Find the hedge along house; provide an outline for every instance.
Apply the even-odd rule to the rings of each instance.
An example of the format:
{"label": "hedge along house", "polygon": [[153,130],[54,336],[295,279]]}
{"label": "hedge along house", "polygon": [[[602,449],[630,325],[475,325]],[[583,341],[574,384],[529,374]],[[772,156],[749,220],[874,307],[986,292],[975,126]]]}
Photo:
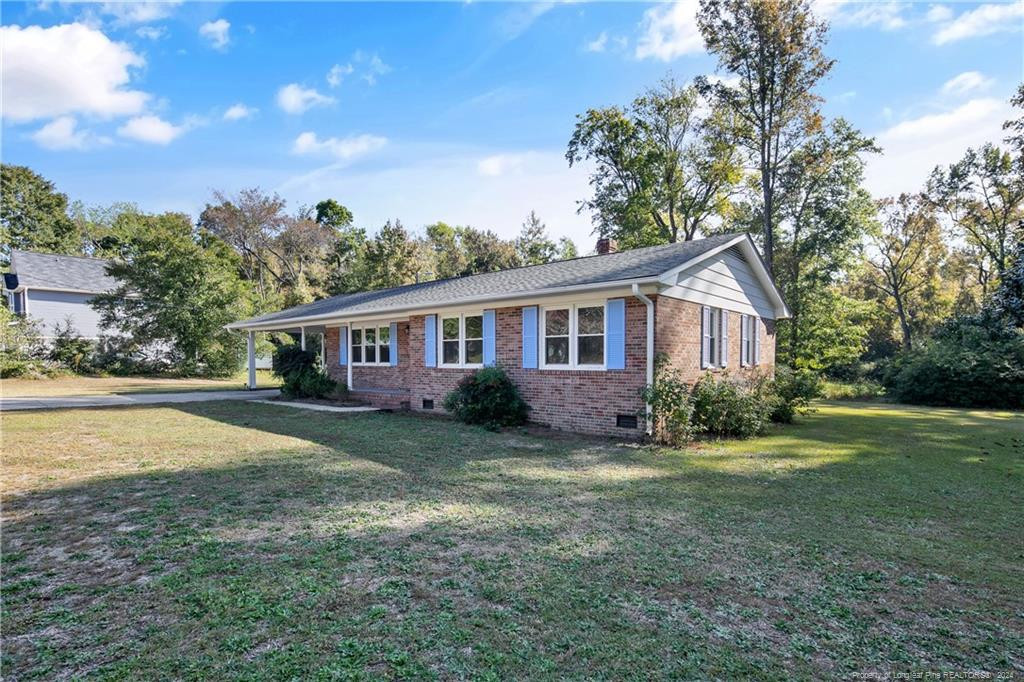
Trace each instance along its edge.
{"label": "hedge along house", "polygon": [[268,331],[323,333],[326,339],[325,361],[329,372],[355,395],[376,405],[426,411],[440,410],[443,399],[463,377],[484,366],[498,364],[505,368],[531,408],[531,421],[578,432],[622,436],[639,435],[644,407],[639,391],[652,380],[657,355],[694,382],[704,371],[750,372],[774,368],[775,320],[787,317],[789,312],[749,236],[733,234],[614,253],[607,239],[599,242],[598,255],[527,267],[338,296],[228,325],[232,329],[249,332],[249,385],[255,387],[254,333]]}

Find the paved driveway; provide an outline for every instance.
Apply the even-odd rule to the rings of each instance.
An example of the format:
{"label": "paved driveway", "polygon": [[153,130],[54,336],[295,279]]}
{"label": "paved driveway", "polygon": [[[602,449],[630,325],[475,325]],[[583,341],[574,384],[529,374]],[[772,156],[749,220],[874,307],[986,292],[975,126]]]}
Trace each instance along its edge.
{"label": "paved driveway", "polygon": [[254,390],[199,391],[190,392],[127,394],[100,396],[68,396],[28,397],[5,399],[0,398],[0,411],[43,409],[56,409],[80,407],[94,407],[194,402],[217,400],[244,400],[265,399],[279,395],[278,389]]}

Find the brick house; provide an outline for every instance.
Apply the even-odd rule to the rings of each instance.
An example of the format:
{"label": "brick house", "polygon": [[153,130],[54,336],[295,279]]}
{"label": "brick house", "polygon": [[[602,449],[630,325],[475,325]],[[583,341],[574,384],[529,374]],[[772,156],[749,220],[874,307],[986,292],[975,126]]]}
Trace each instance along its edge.
{"label": "brick house", "polygon": [[788,317],[788,310],[748,235],[728,234],[700,240],[617,252],[607,239],[599,242],[598,255],[465,277],[413,284],[389,289],[341,295],[230,325],[249,334],[250,386],[256,386],[253,362],[254,334],[263,331],[291,331],[324,335],[324,363],[333,377],[349,386],[353,394],[376,405],[439,412],[444,398],[461,378],[486,365],[503,365],[529,405],[532,421],[571,431],[635,437],[643,426],[640,389],[652,380],[655,358],[660,356],[693,381],[705,371],[739,373],[772,370],[775,352],[775,320]]}

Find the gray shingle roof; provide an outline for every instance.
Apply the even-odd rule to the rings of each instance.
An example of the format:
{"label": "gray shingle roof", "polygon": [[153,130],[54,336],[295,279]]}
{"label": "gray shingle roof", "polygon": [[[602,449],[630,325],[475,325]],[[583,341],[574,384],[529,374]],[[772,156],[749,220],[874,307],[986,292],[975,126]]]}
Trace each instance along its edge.
{"label": "gray shingle roof", "polygon": [[91,293],[102,293],[116,288],[118,281],[106,275],[105,268],[110,261],[101,259],[12,250],[12,270],[17,275],[18,285],[38,288],[85,291]]}
{"label": "gray shingle roof", "polygon": [[728,234],[692,241],[630,250],[604,255],[583,257],[541,265],[514,268],[490,273],[412,284],[394,288],[340,295],[239,322],[232,327],[326,315],[370,314],[384,310],[422,308],[506,296],[510,298],[550,289],[590,285],[616,281],[654,278],[679,265],[736,238],[738,234]]}

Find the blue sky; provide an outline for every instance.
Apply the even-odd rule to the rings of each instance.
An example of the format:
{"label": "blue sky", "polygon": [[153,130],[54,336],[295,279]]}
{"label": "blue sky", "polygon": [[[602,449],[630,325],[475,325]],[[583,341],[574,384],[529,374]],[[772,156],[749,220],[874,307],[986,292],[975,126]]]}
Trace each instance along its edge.
{"label": "blue sky", "polygon": [[[672,3],[176,3],[2,3],[3,162],[32,166],[74,199],[95,205],[128,200],[149,211],[178,210],[197,215],[216,188],[231,193],[251,185],[282,194],[292,208],[331,196],[352,208],[358,223],[374,232],[386,219],[397,218],[413,230],[438,220],[487,228],[512,237],[529,211],[535,209],[555,236],[572,236],[585,252],[593,245],[589,216],[576,214],[576,202],[588,196],[587,168],[569,168],[563,156],[576,114],[592,107],[623,104],[670,72],[680,81],[715,72],[715,60],[705,53],[693,22],[695,2]],[[877,139],[887,153],[869,162],[868,187],[878,195],[919,189],[931,167],[957,159],[968,146],[1001,139],[1000,123],[1012,114],[1006,101],[1022,79],[1024,3],[816,2],[815,9],[833,24],[828,53],[839,62],[821,88],[827,116],[843,116]]]}

